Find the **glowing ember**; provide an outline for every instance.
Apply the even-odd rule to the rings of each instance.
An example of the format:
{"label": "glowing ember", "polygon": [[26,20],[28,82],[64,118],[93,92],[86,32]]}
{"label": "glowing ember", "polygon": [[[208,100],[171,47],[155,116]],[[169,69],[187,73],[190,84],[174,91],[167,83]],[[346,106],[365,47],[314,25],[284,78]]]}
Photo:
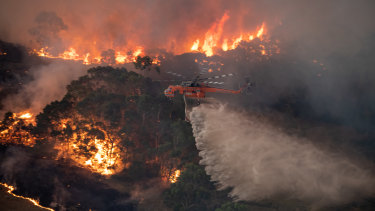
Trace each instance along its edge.
{"label": "glowing ember", "polygon": [[39,204],[38,200],[37,200],[27,197],[20,196],[13,193],[13,191],[16,189],[12,186],[4,183],[0,183],[0,185],[1,185],[8,189],[9,190],[7,192],[11,195],[17,198],[19,198],[24,199],[29,201],[36,206],[40,208],[52,211],[54,211],[54,209],[42,206]]}
{"label": "glowing ember", "polygon": [[[126,152],[126,151],[120,144],[120,139],[112,136],[106,131],[99,127],[88,124],[78,127],[71,123],[74,121],[65,119],[61,121],[60,128],[64,129],[68,127],[72,128],[73,132],[70,137],[61,137],[62,141],[54,146],[59,152],[59,157],[65,157],[71,159],[81,166],[90,169],[91,171],[106,175],[111,175],[120,171],[126,167],[122,160]],[[94,135],[92,135],[87,131],[96,131],[105,136],[101,138],[98,138]]]}
{"label": "glowing ember", "polygon": [[28,119],[32,118],[33,115],[31,113],[27,112],[23,114],[21,113],[19,117],[21,119]]}
{"label": "glowing ember", "polygon": [[31,147],[35,145],[35,139],[28,129],[27,130],[28,124],[35,124],[35,121],[32,114],[28,112],[21,112],[19,113],[13,113],[13,115],[8,117],[6,120],[0,123],[0,140],[1,140],[0,144],[19,144]]}
{"label": "glowing ember", "polygon": [[169,181],[172,183],[176,183],[177,182],[179,177],[181,173],[181,170],[177,170],[179,169],[175,170],[173,174],[171,176],[170,174]]}

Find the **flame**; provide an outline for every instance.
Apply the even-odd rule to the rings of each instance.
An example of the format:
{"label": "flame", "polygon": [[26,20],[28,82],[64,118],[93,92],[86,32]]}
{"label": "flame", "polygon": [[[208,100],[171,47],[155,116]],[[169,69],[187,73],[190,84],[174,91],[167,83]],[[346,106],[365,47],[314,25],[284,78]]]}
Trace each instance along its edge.
{"label": "flame", "polygon": [[117,158],[119,158],[119,155],[114,155],[113,152],[113,147],[112,149],[108,149],[104,140],[94,139],[94,143],[95,147],[97,150],[95,153],[93,157],[88,160],[84,161],[84,165],[88,166],[93,169],[97,170],[101,173],[105,175],[110,175],[114,173],[114,170],[110,169],[111,166],[115,165]]}
{"label": "flame", "polygon": [[[69,50],[63,52],[62,57],[63,59],[68,60],[80,60],[80,55],[78,54],[77,53],[75,49],[74,48],[70,48]],[[81,59],[83,60],[86,58]]]}
{"label": "flame", "polygon": [[[71,159],[81,166],[103,175],[111,175],[116,173],[127,167],[122,160],[126,151],[125,149],[121,147],[119,138],[113,137],[108,132],[97,126],[93,126],[88,124],[83,126],[84,130],[79,130],[79,127],[75,126],[70,119],[65,119],[60,122],[59,128],[64,130],[69,124],[73,131],[72,137],[65,139],[62,137],[63,141],[55,145],[55,149],[59,150],[59,157],[66,157]],[[95,138],[87,132],[91,130],[101,131],[104,135],[104,139]]]}
{"label": "flame", "polygon": [[133,54],[133,60],[134,61],[136,61],[136,59],[134,59],[135,58],[143,53],[143,47],[138,47]]}
{"label": "flame", "polygon": [[83,63],[83,64],[87,64],[86,65],[90,64],[89,59],[90,53],[88,53],[84,56]]}
{"label": "flame", "polygon": [[[102,53],[110,49],[115,54],[107,55],[110,59],[109,65],[122,64],[134,62],[138,56],[148,54],[153,60],[157,60],[157,55],[152,55],[155,53],[150,53],[148,48],[140,43],[142,41],[134,42],[128,41],[127,44],[117,46],[113,40],[98,40],[97,35],[93,35],[91,39],[88,37],[83,38],[74,34],[69,34],[67,31],[60,35],[63,36],[63,40],[67,48],[60,53],[56,53],[56,49],[48,46],[41,46],[32,50],[32,53],[42,57],[79,61],[86,65],[106,63],[107,60],[102,58]],[[209,26],[208,30],[197,30],[197,34],[190,35],[181,43],[171,43],[165,46],[156,47],[159,49],[164,49],[169,53],[177,54],[178,53],[195,52],[197,51],[203,53],[208,57],[212,56],[221,52],[232,50],[238,47],[241,42],[250,42],[257,39],[261,41],[265,41],[266,31],[266,25],[264,22],[259,26],[252,30],[239,28],[238,32],[226,31],[224,26],[229,23],[230,16],[226,11],[222,16]],[[263,55],[270,55],[265,49],[265,53],[260,53]],[[160,61],[153,64],[159,65]]]}
{"label": "flame", "polygon": [[264,28],[264,24],[263,22],[262,26],[258,31],[256,36],[259,38],[261,38],[262,34],[263,36]]}
{"label": "flame", "polygon": [[[102,57],[99,55],[95,55],[89,52],[78,53],[76,49],[77,48],[71,47],[62,53],[57,55],[53,55],[49,53],[49,49],[48,47],[44,47],[38,50],[34,49],[30,52],[42,57],[56,59],[70,60],[79,61],[86,65],[93,64],[98,64],[102,63]],[[142,47],[138,47],[134,49],[129,51],[129,52],[133,52],[129,55],[128,55],[122,52],[124,51],[116,51],[115,56],[115,60],[117,64],[123,64],[132,62],[136,61],[137,56],[143,55],[144,53],[144,48]]]}
{"label": "flame", "polygon": [[229,50],[228,49],[228,39],[224,39],[222,46],[222,50],[225,51]]}
{"label": "flame", "polygon": [[199,39],[197,39],[194,43],[191,48],[191,51],[197,51],[199,46]]}
{"label": "flame", "polygon": [[7,193],[8,192],[11,195],[17,198],[19,198],[24,199],[29,201],[36,206],[40,208],[45,209],[50,211],[54,211],[54,209],[46,207],[40,205],[38,200],[37,200],[27,197],[20,196],[13,193],[13,192],[15,189],[14,187],[5,183],[0,183],[0,185],[1,185],[8,189]]}
{"label": "flame", "polygon": [[[73,132],[72,137],[65,137],[61,134],[55,144],[55,148],[59,151],[59,157],[66,157],[71,159],[79,165],[89,169],[92,171],[105,175],[111,175],[116,173],[127,167],[123,162],[124,155],[127,151],[120,144],[120,138],[115,137],[105,130],[97,126],[86,125],[78,127],[73,124],[71,119],[63,119],[58,125],[56,129],[63,132],[69,125]],[[35,145],[36,138],[31,134],[29,130],[25,129],[25,123],[35,125],[33,114],[28,111],[18,113],[14,113],[10,120],[11,121],[0,122],[0,144],[19,144],[31,147]],[[104,139],[98,139],[89,134],[90,129],[102,132],[104,135]]]}
{"label": "flame", "polygon": [[202,47],[202,51],[207,55],[205,56],[212,56],[213,54],[214,49],[219,41],[222,35],[223,29],[223,27],[225,23],[229,18],[228,14],[226,12],[222,17],[219,22],[213,24],[208,32],[206,32],[205,37],[204,43]]}
{"label": "flame", "polygon": [[181,173],[181,170],[178,169],[174,171],[172,175],[170,175],[169,180],[171,183],[175,183],[177,182],[179,177]]}
{"label": "flame", "polygon": [[[234,37],[223,37],[223,29],[224,25],[229,18],[229,14],[225,13],[220,20],[212,25],[210,29],[206,32],[204,40],[202,46],[199,46],[200,40],[198,39],[194,42],[191,48],[190,47],[191,51],[196,51],[200,50],[201,52],[205,53],[207,57],[214,55],[216,49],[220,46],[222,51],[226,51],[235,49],[243,41],[249,42],[254,40],[255,37],[262,41],[265,31],[265,23],[263,23],[259,29],[252,33],[244,33]],[[266,55],[265,51],[262,51],[262,55]]]}
{"label": "flame", "polygon": [[127,60],[127,55],[122,54],[121,52],[117,52],[116,58],[115,59],[117,63],[125,63]]}
{"label": "flame", "polygon": [[33,115],[31,113],[27,112],[25,113],[21,114],[23,113],[19,114],[19,118],[22,119],[29,119],[33,117]]}
{"label": "flame", "polygon": [[236,38],[233,42],[233,43],[231,47],[231,49],[235,49],[243,39],[242,38],[242,34],[240,37]]}
{"label": "flame", "polygon": [[33,114],[28,111],[24,111],[24,112],[15,113],[14,112],[10,122],[1,122],[0,125],[0,140],[1,140],[0,144],[20,144],[31,147],[35,145],[35,137],[26,129],[23,128],[29,124],[35,125],[35,119],[33,118]]}

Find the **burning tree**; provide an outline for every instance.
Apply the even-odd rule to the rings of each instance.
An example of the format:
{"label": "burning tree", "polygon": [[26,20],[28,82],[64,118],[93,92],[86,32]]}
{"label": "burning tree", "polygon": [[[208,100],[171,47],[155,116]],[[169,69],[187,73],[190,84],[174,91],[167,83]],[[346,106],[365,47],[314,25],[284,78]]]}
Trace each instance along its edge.
{"label": "burning tree", "polygon": [[[55,143],[54,148],[58,150],[57,158],[69,158],[81,166],[104,175],[109,175],[121,172],[125,168],[132,168],[132,164],[142,162],[145,169],[149,166],[162,166],[160,172],[168,178],[173,174],[181,161],[179,158],[184,148],[193,144],[195,140],[183,138],[184,134],[178,135],[166,129],[169,128],[183,130],[184,126],[170,118],[171,113],[175,113],[175,109],[183,110],[174,106],[162,94],[160,84],[133,72],[129,72],[125,69],[115,69],[111,67],[99,67],[88,70],[88,75],[72,82],[68,87],[68,91],[63,100],[53,102],[45,107],[42,113],[37,116],[37,124],[33,132],[48,141]],[[175,140],[174,135],[180,140]],[[183,115],[180,110],[182,120]]]}

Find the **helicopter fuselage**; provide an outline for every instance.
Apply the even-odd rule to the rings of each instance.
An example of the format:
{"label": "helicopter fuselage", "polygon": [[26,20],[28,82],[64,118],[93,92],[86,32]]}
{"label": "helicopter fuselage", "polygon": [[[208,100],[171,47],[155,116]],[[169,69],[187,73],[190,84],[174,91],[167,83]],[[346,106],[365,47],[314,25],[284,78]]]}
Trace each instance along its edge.
{"label": "helicopter fuselage", "polygon": [[184,97],[193,98],[205,98],[207,92],[227,93],[238,94],[240,93],[242,89],[238,90],[231,90],[218,88],[210,87],[202,83],[192,83],[192,84],[188,86],[178,85],[170,85],[164,92],[165,96],[172,98],[176,95],[174,94],[180,94],[186,96]]}

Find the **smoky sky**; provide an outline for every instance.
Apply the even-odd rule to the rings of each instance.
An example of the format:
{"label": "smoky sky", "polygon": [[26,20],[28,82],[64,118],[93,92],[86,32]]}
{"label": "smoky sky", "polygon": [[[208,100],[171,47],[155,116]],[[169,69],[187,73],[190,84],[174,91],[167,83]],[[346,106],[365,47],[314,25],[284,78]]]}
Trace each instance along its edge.
{"label": "smoky sky", "polygon": [[66,93],[66,86],[73,80],[75,80],[86,73],[86,67],[80,63],[69,61],[55,61],[48,64],[33,67],[31,70],[34,79],[23,86],[21,90],[17,94],[8,96],[5,100],[3,112],[11,111],[14,112],[20,112],[26,110],[28,110],[34,114],[37,114],[42,111],[45,106],[55,100],[61,100]]}
{"label": "smoky sky", "polygon": [[92,1],[51,1],[41,0],[33,1],[17,0],[2,2],[0,27],[1,31],[0,38],[9,41],[25,44],[35,41],[28,31],[38,26],[41,14],[56,14],[56,18],[48,20],[55,21],[61,19],[65,30],[58,33],[65,39],[64,44],[68,46],[72,42],[85,42],[85,38],[96,37],[98,47],[105,50],[114,46],[127,45],[143,45],[149,48],[166,48],[180,53],[184,50],[189,49],[192,42],[207,31],[214,22],[218,20],[227,12],[230,17],[224,28],[224,34],[233,35],[248,30],[253,30],[265,21],[270,34],[277,39],[292,41],[299,44],[295,47],[305,52],[319,52],[326,54],[335,51],[341,51],[346,53],[355,52],[363,44],[360,40],[370,33],[374,33],[373,13],[374,3],[370,1],[297,1],[293,0],[283,1],[246,1],[242,0],[230,1],[197,1],[174,1],[168,0],[146,1],[121,1],[117,0],[103,1],[98,0]]}

